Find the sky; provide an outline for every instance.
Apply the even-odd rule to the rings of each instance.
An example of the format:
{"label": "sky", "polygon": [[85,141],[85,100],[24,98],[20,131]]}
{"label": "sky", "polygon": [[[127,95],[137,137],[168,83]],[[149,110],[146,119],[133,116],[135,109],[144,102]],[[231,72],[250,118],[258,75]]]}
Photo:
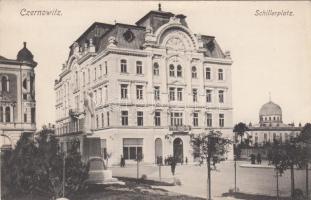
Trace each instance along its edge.
{"label": "sky", "polygon": [[[272,101],[280,105],[283,112],[283,121],[287,123],[296,122],[294,124],[311,122],[311,1],[290,2],[246,1],[217,1],[213,2],[195,1],[188,2],[162,1],[162,10],[185,15],[190,29],[195,33],[215,36],[223,51],[230,50],[233,61],[232,70],[233,104],[233,123],[241,122],[239,121],[258,123],[258,113],[261,106],[269,101],[269,91]],[[8,1],[1,0],[0,5],[0,55],[8,58],[15,59],[18,51],[23,47],[23,41],[27,41],[27,46],[34,56],[34,60],[39,63],[35,70],[36,76],[37,128],[48,123],[55,123],[55,103],[54,80],[58,78],[62,65],[68,59],[69,47],[94,21],[114,24],[115,22],[133,24],[148,12],[157,9],[159,1],[120,1],[116,2],[100,1]],[[31,10],[61,10],[62,16],[20,16],[21,9]],[[293,12],[293,16],[255,16],[257,11],[288,11]]]}

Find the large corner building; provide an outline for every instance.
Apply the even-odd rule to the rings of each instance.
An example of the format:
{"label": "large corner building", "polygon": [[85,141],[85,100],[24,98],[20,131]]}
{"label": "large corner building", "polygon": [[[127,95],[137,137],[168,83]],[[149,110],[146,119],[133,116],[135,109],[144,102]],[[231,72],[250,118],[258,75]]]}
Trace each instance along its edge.
{"label": "large corner building", "polygon": [[[118,164],[122,155],[128,163],[135,160],[138,154],[143,154],[143,162],[155,164],[157,157],[175,156],[181,162],[187,158],[189,162],[193,161],[193,152],[190,143],[190,135],[205,132],[211,129],[220,130],[225,137],[232,137],[232,107],[231,60],[229,52],[224,53],[216,41],[214,36],[203,35],[193,33],[186,22],[186,16],[182,14],[176,15],[170,12],[165,12],[160,9],[149,12],[133,25],[117,23],[111,24],[95,22],[71,45],[68,59],[55,83],[56,101],[56,129],[63,149],[70,148],[70,142],[72,138],[79,138],[82,152],[89,152],[100,151],[103,156],[111,155],[109,163]],[[92,138],[99,142],[87,145],[86,138]]]}
{"label": "large corner building", "polygon": [[24,46],[18,53],[16,59],[10,59],[0,56],[0,135],[1,133],[0,142],[1,149],[11,148],[15,146],[16,143],[22,134],[33,134],[36,129],[36,111],[35,88],[35,73],[34,69],[38,64],[33,60],[33,56],[26,46],[26,42],[24,42]]}

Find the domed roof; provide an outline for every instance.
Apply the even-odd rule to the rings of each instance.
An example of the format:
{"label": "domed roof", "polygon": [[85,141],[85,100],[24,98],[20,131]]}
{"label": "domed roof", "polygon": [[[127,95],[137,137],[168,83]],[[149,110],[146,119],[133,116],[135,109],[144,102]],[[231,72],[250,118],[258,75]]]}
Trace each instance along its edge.
{"label": "domed roof", "polygon": [[259,113],[260,116],[279,115],[282,115],[282,110],[280,106],[276,104],[271,101],[269,101],[269,102],[263,105],[260,110]]}
{"label": "domed roof", "polygon": [[17,56],[17,60],[20,61],[25,61],[30,63],[34,65],[35,67],[37,63],[33,60],[33,56],[34,57],[32,53],[28,50],[26,46],[26,42],[24,42],[24,47],[18,52]]}

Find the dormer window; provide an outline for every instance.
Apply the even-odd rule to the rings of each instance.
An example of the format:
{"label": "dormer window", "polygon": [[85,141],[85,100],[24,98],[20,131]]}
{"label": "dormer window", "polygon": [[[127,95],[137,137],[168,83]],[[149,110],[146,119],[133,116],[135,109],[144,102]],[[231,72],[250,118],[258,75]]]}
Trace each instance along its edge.
{"label": "dormer window", "polygon": [[124,39],[128,42],[129,42],[133,41],[135,37],[133,33],[129,28],[123,35]]}

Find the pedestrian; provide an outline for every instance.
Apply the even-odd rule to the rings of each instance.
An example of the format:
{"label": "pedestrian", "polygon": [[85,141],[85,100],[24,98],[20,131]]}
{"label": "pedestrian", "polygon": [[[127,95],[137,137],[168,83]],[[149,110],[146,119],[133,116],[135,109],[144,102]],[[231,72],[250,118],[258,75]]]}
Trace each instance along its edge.
{"label": "pedestrian", "polygon": [[261,164],[261,154],[259,152],[257,155],[257,163],[260,164]]}
{"label": "pedestrian", "polygon": [[187,166],[188,163],[188,158],[186,156],[185,160]]}
{"label": "pedestrian", "polygon": [[255,164],[256,158],[257,157],[253,154],[250,155],[251,159],[251,164]]}
{"label": "pedestrian", "polygon": [[170,161],[172,175],[174,176],[175,174],[176,163],[176,159],[173,157],[171,157],[171,163]]}
{"label": "pedestrian", "polygon": [[123,165],[122,161],[123,163],[123,156],[121,154],[120,161],[120,167],[124,167],[121,165]]}

